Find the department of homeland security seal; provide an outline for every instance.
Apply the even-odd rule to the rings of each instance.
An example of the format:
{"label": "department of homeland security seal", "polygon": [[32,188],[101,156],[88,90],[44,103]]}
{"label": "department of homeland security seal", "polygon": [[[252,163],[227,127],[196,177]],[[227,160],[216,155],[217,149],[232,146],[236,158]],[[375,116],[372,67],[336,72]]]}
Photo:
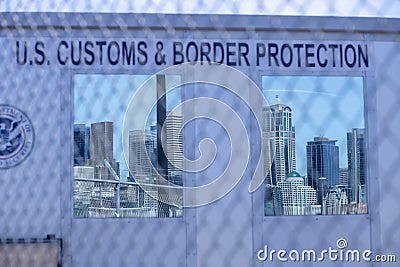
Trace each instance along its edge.
{"label": "department of homeland security seal", "polygon": [[33,147],[34,141],[34,130],[31,122],[24,112],[17,108],[9,105],[0,104],[0,169],[4,169],[13,167],[19,164],[28,157]]}

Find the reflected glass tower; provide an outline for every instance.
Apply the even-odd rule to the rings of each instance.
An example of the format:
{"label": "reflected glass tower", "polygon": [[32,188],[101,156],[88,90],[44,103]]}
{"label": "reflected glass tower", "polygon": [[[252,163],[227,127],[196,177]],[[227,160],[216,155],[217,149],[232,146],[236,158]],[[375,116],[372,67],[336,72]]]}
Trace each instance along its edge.
{"label": "reflected glass tower", "polygon": [[[157,174],[156,170],[157,166],[157,133],[153,131],[135,130],[131,130],[129,133],[129,164],[130,178],[134,178],[134,181],[146,184],[152,184],[156,183]],[[140,187],[136,187],[136,191],[138,202],[136,207],[143,207],[157,209],[158,207],[157,200],[154,199]],[[148,192],[152,189],[151,194],[157,195],[157,189],[153,188],[147,188]]]}
{"label": "reflected glass tower", "polygon": [[322,204],[322,200],[327,191],[327,189],[339,184],[339,148],[336,144],[337,140],[329,140],[328,138],[320,137],[315,137],[313,141],[307,142],[306,150],[307,156],[307,169],[308,185],[312,186],[318,193],[318,204]]}
{"label": "reflected glass tower", "polygon": [[274,104],[268,107],[264,107],[263,112],[263,134],[264,148],[263,148],[265,157],[264,166],[264,173],[266,177],[266,183],[272,185],[277,185],[278,182],[283,182],[288,174],[296,170],[295,143],[295,128],[292,122],[292,109],[288,106],[282,103],[278,95],[276,97]]}
{"label": "reflected glass tower", "polygon": [[153,182],[157,175],[156,171],[157,157],[157,144],[156,133],[149,131],[137,130],[133,130],[129,132],[129,169],[132,175],[135,179],[148,180],[148,183]]}
{"label": "reflected glass tower", "polygon": [[351,202],[362,203],[366,203],[366,153],[365,128],[353,128],[352,131],[347,133],[347,142],[348,164],[348,180],[349,186],[352,190],[352,194],[350,198]]}
{"label": "reflected glass tower", "polygon": [[115,160],[113,156],[113,122],[99,122],[91,124],[90,133],[89,151],[90,155],[90,166],[94,166],[94,172],[95,178],[106,179],[114,179],[108,170],[105,169],[104,162],[105,158],[108,161],[117,174],[119,173],[119,169]]}
{"label": "reflected glass tower", "polygon": [[74,124],[74,166],[85,166],[87,163],[88,158],[89,160],[89,147],[90,133],[90,129],[88,126],[87,128],[85,124]]}
{"label": "reflected glass tower", "polygon": [[165,122],[167,139],[167,146],[166,153],[169,160],[168,167],[168,173],[169,181],[177,185],[182,185],[182,168],[183,158],[182,135],[181,131],[182,125],[182,114],[180,110],[174,110],[168,114]]}
{"label": "reflected glass tower", "polygon": [[339,184],[342,185],[347,186],[348,184],[348,168],[340,168],[339,171]]}
{"label": "reflected glass tower", "polygon": [[282,202],[282,195],[281,190],[282,188],[277,185],[285,181],[288,174],[296,171],[295,128],[292,121],[292,109],[283,103],[277,94],[273,105],[263,108],[263,130],[262,134],[263,142],[264,166],[264,177],[266,177],[265,188],[265,215],[282,215],[284,214]]}

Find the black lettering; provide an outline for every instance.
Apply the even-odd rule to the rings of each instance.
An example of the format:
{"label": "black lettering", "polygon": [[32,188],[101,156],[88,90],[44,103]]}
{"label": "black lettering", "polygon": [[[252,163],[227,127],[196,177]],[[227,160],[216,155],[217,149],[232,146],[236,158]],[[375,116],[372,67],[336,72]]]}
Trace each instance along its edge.
{"label": "black lettering", "polygon": [[[224,60],[224,52],[223,45],[221,43],[217,42],[216,42],[214,43],[213,44],[214,60],[214,62],[222,64]],[[220,53],[220,57],[218,60],[217,57],[218,53],[217,52],[218,48]]]}
{"label": "black lettering", "polygon": [[27,44],[25,41],[23,46],[24,47],[23,58],[21,61],[20,56],[20,43],[18,40],[16,43],[16,56],[17,64],[22,65],[26,64],[27,60]]}
{"label": "black lettering", "polygon": [[328,62],[326,58],[325,57],[324,61],[321,61],[321,49],[325,50],[325,52],[327,51],[327,47],[323,44],[319,44],[321,45],[318,45],[317,52],[317,61],[320,67],[326,68],[325,67],[327,66],[327,62]]}
{"label": "black lettering", "polygon": [[[188,62],[194,62],[198,61],[198,51],[197,46],[195,42],[192,41],[188,43],[186,49],[186,58]],[[192,60],[190,55],[192,55],[191,50],[190,52],[192,46],[193,48],[194,53],[194,57]]]}
{"label": "black lettering", "polygon": [[141,57],[138,56],[137,59],[140,65],[144,65],[147,64],[148,57],[146,52],[147,46],[147,45],[144,41],[140,41],[138,44],[138,53]]}
{"label": "black lettering", "polygon": [[[111,41],[108,46],[107,52],[108,60],[112,66],[118,64],[120,55],[120,49],[119,44],[115,41]],[[115,61],[112,57],[113,53],[112,52],[112,48],[115,47],[116,51],[116,56]]]}
{"label": "black lettering", "polygon": [[58,46],[57,52],[57,56],[58,62],[62,65],[66,65],[66,64],[68,60],[68,56],[66,56],[63,60],[61,57],[61,48],[63,47],[67,49],[68,49],[68,43],[64,40],[60,42]]}
{"label": "black lettering", "polygon": [[315,53],[312,51],[310,51],[310,49],[314,49],[314,44],[307,44],[305,45],[306,57],[306,67],[315,67],[315,63],[311,63],[310,60],[310,58],[314,58],[315,57]]}
{"label": "black lettering", "polygon": [[[182,42],[173,42],[173,59],[174,57],[173,64],[175,65],[180,64],[184,62],[183,47],[183,46]],[[178,55],[181,58],[177,59]]]}
{"label": "black lettering", "polygon": [[[247,43],[239,43],[239,52],[238,59],[240,67],[242,65],[241,61],[242,57],[246,63],[247,66],[251,66],[250,65],[249,61],[247,57],[249,52],[249,47]],[[244,49],[244,50],[242,49],[243,47]]]}
{"label": "black lettering", "polygon": [[339,49],[340,61],[340,67],[343,67],[343,52],[342,45],[339,45]]}
{"label": "black lettering", "polygon": [[[211,50],[211,46],[210,44],[205,42],[201,42],[200,47],[200,62],[201,60],[203,64],[203,61],[211,62],[210,54]],[[205,58],[206,60],[203,59]]]}
{"label": "black lettering", "polygon": [[[269,66],[271,66],[271,58],[273,58],[275,62],[275,65],[279,67],[279,64],[277,56],[279,51],[278,49],[278,45],[274,43],[268,43],[268,58]],[[272,51],[272,48],[274,48],[274,51]]]}
{"label": "black lettering", "polygon": [[122,64],[125,65],[135,65],[135,44],[134,42],[130,42],[129,50],[127,44],[124,40],[122,43]]}
{"label": "black lettering", "polygon": [[35,59],[34,60],[37,65],[42,65],[45,61],[45,55],[44,50],[45,46],[43,42],[41,41],[37,41],[35,45],[35,50],[36,54],[40,57],[35,57]]}
{"label": "black lettering", "polygon": [[260,64],[260,59],[261,57],[265,57],[266,53],[266,49],[264,44],[262,43],[257,43],[256,46],[256,65],[259,66]]}
{"label": "black lettering", "polygon": [[107,45],[106,44],[106,42],[104,41],[97,41],[96,44],[99,48],[99,61],[101,66],[103,63],[103,46]]}
{"label": "black lettering", "polygon": [[[293,52],[289,44],[285,43],[286,44],[283,44],[281,48],[281,52],[280,55],[282,64],[286,67],[290,67],[292,63],[293,57]],[[287,61],[285,61],[285,50],[287,50],[289,54],[289,57]]]}
{"label": "black lettering", "polygon": [[73,45],[77,43],[71,42],[71,62],[75,65],[79,65],[81,63],[82,51],[82,43],[80,40],[78,43],[78,57],[79,58],[75,59],[76,54],[75,53],[75,45]]}
{"label": "black lettering", "polygon": [[235,56],[235,50],[231,48],[234,48],[236,44],[231,42],[229,42],[226,44],[227,56],[227,65],[230,66],[236,66],[236,61],[230,58],[233,56]]}
{"label": "black lettering", "polygon": [[363,60],[364,64],[365,67],[369,67],[368,56],[367,44],[366,46],[365,44],[365,53],[363,50],[360,44],[358,46],[358,55],[359,67],[361,67],[361,59]]}
{"label": "black lettering", "polygon": [[84,60],[87,65],[92,65],[94,62],[95,57],[94,54],[93,50],[94,46],[93,42],[89,41],[87,42],[86,42],[84,46],[84,50],[86,55],[85,54]]}
{"label": "black lettering", "polygon": [[336,67],[336,52],[335,52],[338,47],[338,45],[336,44],[331,44],[327,46],[332,50],[332,66],[335,67]]}
{"label": "black lettering", "polygon": [[301,67],[301,54],[300,49],[304,47],[304,44],[295,44],[292,46],[296,49],[297,55],[297,63],[298,67]]}
{"label": "black lettering", "polygon": [[[345,56],[345,61],[348,67],[353,68],[355,66],[356,62],[356,52],[354,46],[350,44],[349,44],[345,47],[345,51],[344,58]],[[351,54],[349,56],[349,50],[351,50]],[[352,61],[349,60],[352,59]]]}

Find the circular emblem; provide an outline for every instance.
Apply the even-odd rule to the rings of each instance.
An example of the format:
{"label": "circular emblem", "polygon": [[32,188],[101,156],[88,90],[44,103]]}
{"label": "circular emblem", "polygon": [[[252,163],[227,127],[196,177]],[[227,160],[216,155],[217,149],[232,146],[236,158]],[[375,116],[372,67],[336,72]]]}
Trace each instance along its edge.
{"label": "circular emblem", "polygon": [[34,131],[31,122],[24,112],[17,108],[9,105],[0,105],[0,169],[4,169],[13,167],[19,164],[28,157],[33,147],[34,139]]}

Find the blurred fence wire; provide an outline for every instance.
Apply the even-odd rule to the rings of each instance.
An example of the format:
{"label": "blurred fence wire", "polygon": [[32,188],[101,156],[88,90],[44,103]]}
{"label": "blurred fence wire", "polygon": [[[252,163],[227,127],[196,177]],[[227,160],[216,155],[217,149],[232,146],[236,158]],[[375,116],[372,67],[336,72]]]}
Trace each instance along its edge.
{"label": "blurred fence wire", "polygon": [[[259,14],[321,14],[400,16],[399,1],[346,1],[345,5],[303,1],[279,1],[274,5],[258,0],[255,5],[242,1],[201,1],[187,2],[150,0],[134,2],[111,1],[106,4],[95,1],[81,1],[72,7],[71,1],[44,1],[34,5],[25,1],[1,2],[0,10],[31,10],[104,11],[107,7],[116,12],[140,10],[132,14],[70,13],[0,13],[0,41],[6,49],[0,52],[2,80],[0,84],[0,206],[0,262],[7,266],[51,266],[52,262],[65,266],[262,266],[254,254],[268,242],[284,247],[319,248],[344,234],[352,246],[382,250],[381,244],[398,246],[400,213],[393,203],[398,203],[399,182],[379,175],[395,178],[400,157],[398,127],[399,82],[393,69],[399,68],[398,20],[371,20],[366,22],[355,18],[331,18],[252,16]],[[183,62],[211,66],[216,60],[219,66],[236,68],[249,78],[239,86],[244,94],[240,95],[220,84],[204,82],[206,78],[233,81],[235,77],[211,73],[194,85],[184,84],[188,69],[172,74],[159,72]],[[250,162],[238,171],[234,168],[227,177],[243,176],[221,199],[215,191],[210,192],[214,201],[195,208],[185,206],[185,186],[203,187],[225,172],[230,164],[241,166],[244,161]],[[30,152],[24,150],[28,132],[21,115],[10,114],[16,105],[32,120],[36,140]],[[225,113],[215,106],[196,105],[195,98],[214,100],[233,114]],[[233,145],[229,129],[241,134],[236,119],[247,134]],[[201,115],[193,119],[184,116],[204,110],[224,118],[219,120]],[[262,176],[264,182],[253,192],[248,187],[254,175]],[[28,256],[36,250],[22,250],[25,244],[36,244],[39,252],[33,261]],[[46,256],[44,252],[48,243],[59,246]],[[379,51],[381,39],[394,44]],[[248,90],[254,84],[259,90],[260,98]],[[201,156],[207,156],[212,164],[202,166]],[[202,167],[194,172],[184,164]],[[235,145],[246,147],[248,151],[234,150]],[[380,53],[384,55],[382,62],[373,58]],[[21,150],[25,159],[15,157]],[[200,195],[188,196],[194,199],[204,197]],[[234,14],[227,17],[216,13]],[[164,55],[165,49],[174,55]],[[207,13],[193,16],[188,13]],[[393,236],[386,230],[393,229]]]}

